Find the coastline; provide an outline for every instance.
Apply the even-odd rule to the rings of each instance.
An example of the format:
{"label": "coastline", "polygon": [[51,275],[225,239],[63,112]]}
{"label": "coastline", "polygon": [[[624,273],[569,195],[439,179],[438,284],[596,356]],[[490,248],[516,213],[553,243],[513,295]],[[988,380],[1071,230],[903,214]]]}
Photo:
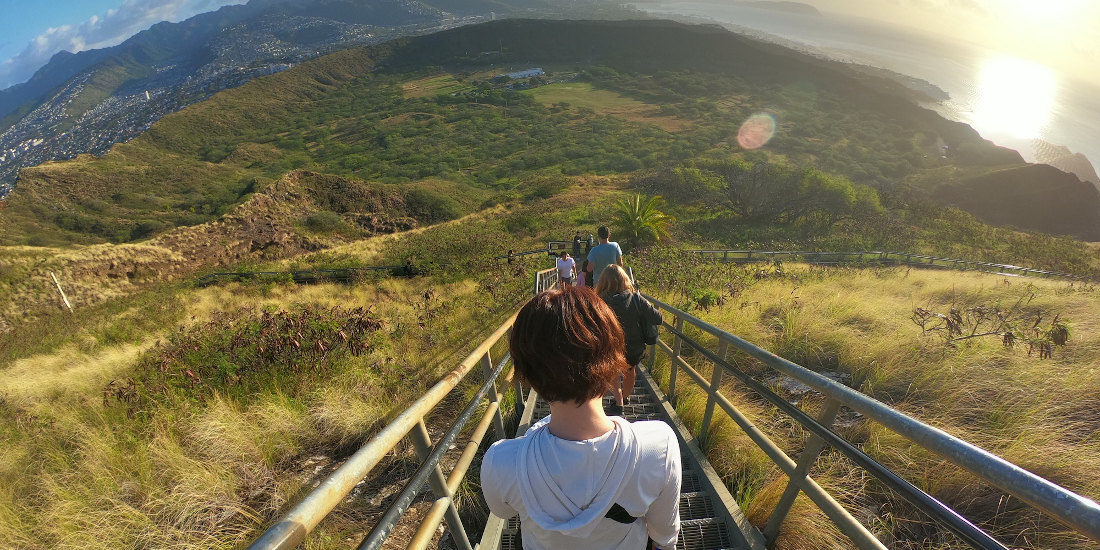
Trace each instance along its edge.
{"label": "coastline", "polygon": [[[1058,101],[1050,108],[1050,116],[1037,135],[1021,137],[1010,132],[982,127],[980,68],[981,61],[998,54],[978,46],[960,41],[953,43],[936,36],[922,36],[909,29],[873,27],[876,22],[825,12],[824,16],[804,16],[695,0],[659,0],[632,4],[635,8],[650,15],[688,23],[717,25],[750,38],[792,49],[814,57],[844,64],[856,71],[889,79],[915,92],[910,99],[950,120],[970,125],[985,138],[997,144],[1017,151],[1029,162],[1047,163],[1074,173],[1083,181],[1090,181],[1100,189],[1100,181],[1093,163],[1100,159],[1100,103],[1100,91],[1074,78],[1059,74]],[[1051,151],[1058,151],[1060,156],[1051,159]]]}

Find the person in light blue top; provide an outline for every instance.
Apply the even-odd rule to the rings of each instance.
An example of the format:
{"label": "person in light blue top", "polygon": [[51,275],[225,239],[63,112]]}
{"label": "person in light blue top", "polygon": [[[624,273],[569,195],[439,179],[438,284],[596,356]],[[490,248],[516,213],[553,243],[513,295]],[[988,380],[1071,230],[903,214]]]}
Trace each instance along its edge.
{"label": "person in light blue top", "polygon": [[622,255],[621,249],[617,242],[609,242],[611,234],[608,226],[600,226],[598,230],[598,237],[600,244],[594,247],[589,251],[588,256],[589,263],[587,268],[589,275],[586,276],[586,285],[590,279],[593,288],[598,282],[600,275],[606,267],[613,264],[623,266]]}

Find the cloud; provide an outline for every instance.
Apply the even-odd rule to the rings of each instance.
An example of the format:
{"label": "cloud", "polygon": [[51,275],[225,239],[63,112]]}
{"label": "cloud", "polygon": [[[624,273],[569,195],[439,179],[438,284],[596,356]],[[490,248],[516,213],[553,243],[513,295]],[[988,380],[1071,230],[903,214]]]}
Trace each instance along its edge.
{"label": "cloud", "polygon": [[178,22],[200,13],[211,11],[226,5],[243,3],[247,0],[125,0],[118,8],[109,10],[103,16],[94,16],[81,23],[50,28],[32,40],[22,52],[0,63],[0,89],[26,81],[54,55],[61,51],[77,52],[117,45],[137,33],[161,21]]}

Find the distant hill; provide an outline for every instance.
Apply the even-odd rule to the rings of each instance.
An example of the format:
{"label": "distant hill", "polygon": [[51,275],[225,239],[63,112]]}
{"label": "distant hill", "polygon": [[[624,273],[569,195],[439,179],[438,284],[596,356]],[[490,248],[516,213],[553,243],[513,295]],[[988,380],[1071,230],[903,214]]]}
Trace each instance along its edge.
{"label": "distant hill", "polygon": [[935,193],[936,200],[972,213],[986,222],[997,225],[1010,225],[1026,230],[1058,235],[1069,235],[1086,241],[1100,241],[1100,193],[1094,185],[1080,180],[1074,175],[1045,164],[1030,164],[1023,166],[995,171],[965,180],[956,185],[945,185]]}
{"label": "distant hill", "polygon": [[1050,165],[1062,171],[1076,175],[1080,180],[1089,182],[1100,188],[1100,176],[1098,176],[1095,168],[1086,156],[1080,153],[1074,153],[1065,146],[1058,146],[1039,139],[1033,141],[1037,157],[1037,162]]}

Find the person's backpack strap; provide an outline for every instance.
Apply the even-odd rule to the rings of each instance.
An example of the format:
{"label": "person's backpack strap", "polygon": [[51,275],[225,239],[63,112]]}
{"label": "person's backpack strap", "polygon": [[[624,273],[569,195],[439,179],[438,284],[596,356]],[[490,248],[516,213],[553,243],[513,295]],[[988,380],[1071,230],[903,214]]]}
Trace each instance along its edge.
{"label": "person's backpack strap", "polygon": [[633,524],[638,518],[631,516],[629,512],[619,504],[615,503],[607,512],[604,517],[623,524]]}

